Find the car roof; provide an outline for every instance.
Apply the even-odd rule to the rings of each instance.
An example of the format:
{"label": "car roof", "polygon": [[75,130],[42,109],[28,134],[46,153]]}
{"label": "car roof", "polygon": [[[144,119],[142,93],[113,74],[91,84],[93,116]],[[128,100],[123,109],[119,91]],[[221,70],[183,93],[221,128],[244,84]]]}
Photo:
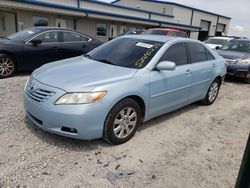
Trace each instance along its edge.
{"label": "car roof", "polygon": [[56,27],[51,27],[43,26],[39,26],[37,27],[33,27],[36,29],[43,30],[41,31],[52,30],[57,30],[68,31],[72,31],[76,32],[74,30],[66,28]]}
{"label": "car roof", "polygon": [[242,41],[249,42],[250,42],[250,39],[233,39],[230,41],[241,41],[244,42]]}
{"label": "car roof", "polygon": [[183,32],[185,32],[180,30],[175,29],[165,28],[151,28],[147,30],[157,30],[170,31]]}
{"label": "car roof", "polygon": [[208,37],[211,39],[229,39],[227,40],[232,39],[234,38],[229,37]]}
{"label": "car roof", "polygon": [[163,35],[126,35],[121,37],[126,38],[132,38],[136,39],[149,40],[154,41],[161,42],[165,43],[171,41],[191,41],[201,43],[200,41],[195,40],[187,38],[180,37],[176,37]]}

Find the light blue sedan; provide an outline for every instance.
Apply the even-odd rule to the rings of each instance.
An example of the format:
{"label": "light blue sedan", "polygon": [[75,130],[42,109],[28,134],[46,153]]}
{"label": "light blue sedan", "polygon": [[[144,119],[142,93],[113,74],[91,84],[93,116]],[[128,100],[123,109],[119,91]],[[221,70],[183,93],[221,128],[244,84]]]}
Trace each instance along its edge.
{"label": "light blue sedan", "polygon": [[78,139],[90,139],[103,138],[113,144],[120,144],[129,140],[135,133],[140,123],[147,121],[153,118],[177,109],[194,102],[201,101],[205,104],[210,105],[216,100],[221,84],[226,73],[225,60],[212,50],[208,48],[200,42],[193,40],[181,38],[174,38],[163,36],[146,35],[136,36],[130,35],[117,38],[97,48],[86,55],[47,64],[36,70],[32,74],[26,84],[24,92],[24,107],[27,115],[32,122],[44,130],[57,134]]}

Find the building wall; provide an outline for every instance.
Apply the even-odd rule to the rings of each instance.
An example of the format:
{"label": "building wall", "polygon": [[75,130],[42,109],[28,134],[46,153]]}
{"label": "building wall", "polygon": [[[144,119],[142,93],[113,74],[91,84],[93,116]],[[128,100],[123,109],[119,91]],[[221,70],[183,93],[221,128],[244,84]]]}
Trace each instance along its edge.
{"label": "building wall", "polygon": [[15,23],[15,17],[14,13],[7,12],[3,11],[0,11],[0,37],[7,37],[10,33],[14,33],[16,32]]}
{"label": "building wall", "polygon": [[56,26],[56,19],[65,19],[66,23],[66,27],[69,28],[74,29],[74,18],[72,17],[66,16],[64,15],[60,16],[51,14],[47,14],[42,12],[34,12],[18,10],[17,12],[18,30],[24,30],[22,29],[33,27],[34,25],[33,21],[34,17],[38,17],[47,18],[48,20],[48,26]]}
{"label": "building wall", "polygon": [[160,13],[165,13],[169,15],[174,15],[173,12],[173,5],[162,4],[150,2],[137,0],[121,0],[116,3],[115,4],[129,7],[143,9],[141,10],[146,10],[155,12]]}
{"label": "building wall", "polygon": [[[132,28],[139,28],[160,27],[158,26],[181,29],[187,31],[191,31],[190,37],[197,40],[199,33],[197,32],[191,32],[199,29],[190,27],[190,25],[200,27],[201,20],[210,21],[211,25],[209,29],[209,35],[212,36],[215,34],[216,26],[217,22],[226,25],[224,34],[227,34],[229,26],[230,19],[207,13],[195,10],[194,11],[190,8],[169,4],[164,4],[138,0],[122,0],[117,2],[116,4],[140,10],[140,11],[108,5],[104,3],[95,3],[88,0],[81,0],[79,5],[77,0],[38,0],[46,3],[61,5],[77,8],[78,6],[83,9],[92,10],[88,12],[65,9],[47,6],[41,6],[30,3],[28,4],[18,1],[0,0],[0,15],[4,14],[9,23],[14,23],[14,24],[8,24],[8,31],[0,31],[0,36],[2,36],[16,32],[15,31],[15,20],[12,14],[6,13],[6,10],[13,11],[17,16],[17,26],[19,31],[26,28],[33,27],[34,17],[38,17],[47,18],[49,26],[56,26],[57,19],[61,19],[65,20],[65,27],[78,30],[86,33],[94,37],[100,38],[102,40],[108,40],[110,32],[110,25],[114,25],[117,29],[117,35],[121,34],[121,30]],[[96,30],[97,22],[99,23],[106,24],[107,36],[96,36]],[[105,14],[98,14],[98,10],[99,12]],[[150,12],[146,12],[144,11],[152,11]]]}

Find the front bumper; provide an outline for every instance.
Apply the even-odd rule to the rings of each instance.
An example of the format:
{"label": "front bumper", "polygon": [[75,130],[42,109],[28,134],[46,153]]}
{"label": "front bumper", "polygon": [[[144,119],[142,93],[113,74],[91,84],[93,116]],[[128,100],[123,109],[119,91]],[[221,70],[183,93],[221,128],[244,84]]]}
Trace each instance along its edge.
{"label": "front bumper", "polygon": [[228,65],[227,70],[227,75],[234,76],[242,78],[250,78],[250,70],[249,65],[233,64],[232,65]]}
{"label": "front bumper", "polygon": [[[26,83],[24,94],[24,106],[26,113],[27,117],[35,124],[42,129],[49,132],[68,137],[79,139],[88,140],[92,139],[101,138],[103,134],[103,127],[106,116],[106,109],[104,104],[100,102],[90,104],[78,105],[54,105],[55,101],[61,96],[65,94],[66,92],[60,89],[48,86],[34,80],[36,89],[33,89],[33,92],[37,90],[37,88],[41,88],[45,91],[53,91],[53,95],[47,98],[41,102],[39,102],[31,97],[33,96],[29,88]],[[74,130],[76,131],[69,131]]]}

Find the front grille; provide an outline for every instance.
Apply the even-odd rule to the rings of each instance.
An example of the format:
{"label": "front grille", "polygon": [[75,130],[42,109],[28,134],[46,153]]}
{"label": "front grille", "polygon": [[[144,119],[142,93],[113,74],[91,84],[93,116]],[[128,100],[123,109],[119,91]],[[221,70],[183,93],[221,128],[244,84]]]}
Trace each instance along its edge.
{"label": "front grille", "polygon": [[33,92],[28,90],[27,88],[26,92],[29,97],[33,100],[37,102],[41,103],[47,100],[52,96],[56,93],[55,92],[46,90],[44,89],[37,89],[34,91]]}

